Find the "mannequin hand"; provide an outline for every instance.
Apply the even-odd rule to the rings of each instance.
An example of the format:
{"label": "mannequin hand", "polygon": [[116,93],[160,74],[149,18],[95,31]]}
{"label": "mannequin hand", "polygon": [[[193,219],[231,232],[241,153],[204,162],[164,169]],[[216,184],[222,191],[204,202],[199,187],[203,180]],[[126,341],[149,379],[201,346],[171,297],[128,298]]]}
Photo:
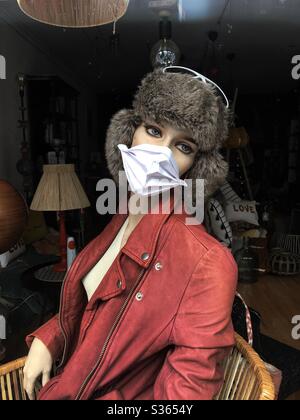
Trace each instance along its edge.
{"label": "mannequin hand", "polygon": [[34,400],[34,390],[35,384],[37,379],[42,375],[42,386],[45,386],[50,379],[50,375],[52,368],[53,364],[53,360],[51,355],[47,347],[39,339],[35,338],[31,346],[30,351],[27,358],[23,372],[24,374],[24,388],[30,400]]}

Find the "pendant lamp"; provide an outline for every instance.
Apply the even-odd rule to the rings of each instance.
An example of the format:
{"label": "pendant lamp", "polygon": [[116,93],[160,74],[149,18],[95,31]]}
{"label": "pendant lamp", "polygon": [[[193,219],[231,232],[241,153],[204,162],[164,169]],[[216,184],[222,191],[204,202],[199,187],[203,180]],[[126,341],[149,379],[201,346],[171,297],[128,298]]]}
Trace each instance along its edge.
{"label": "pendant lamp", "polygon": [[150,54],[150,57],[153,68],[162,67],[174,66],[180,63],[181,53],[178,47],[172,39],[172,24],[168,17],[165,17],[159,21],[159,31],[160,39],[153,47]]}
{"label": "pendant lamp", "polygon": [[19,6],[24,13],[30,17],[40,22],[56,26],[79,28],[99,26],[113,22],[115,22],[125,14],[128,8],[129,0],[17,0]]}

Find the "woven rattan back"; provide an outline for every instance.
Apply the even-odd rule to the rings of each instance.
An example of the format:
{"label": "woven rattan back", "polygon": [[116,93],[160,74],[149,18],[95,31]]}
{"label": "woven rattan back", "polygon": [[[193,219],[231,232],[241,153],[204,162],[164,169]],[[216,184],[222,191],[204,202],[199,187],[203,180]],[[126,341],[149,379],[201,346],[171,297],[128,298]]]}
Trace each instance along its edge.
{"label": "woven rattan back", "polygon": [[23,385],[23,366],[24,368],[26,358],[22,358],[6,364],[7,365],[0,366],[0,400],[25,400],[26,396]]}
{"label": "woven rattan back", "polygon": [[224,384],[216,400],[275,400],[275,389],[272,379],[263,362],[258,355],[248,343],[236,333],[236,345],[225,362],[225,369]]}

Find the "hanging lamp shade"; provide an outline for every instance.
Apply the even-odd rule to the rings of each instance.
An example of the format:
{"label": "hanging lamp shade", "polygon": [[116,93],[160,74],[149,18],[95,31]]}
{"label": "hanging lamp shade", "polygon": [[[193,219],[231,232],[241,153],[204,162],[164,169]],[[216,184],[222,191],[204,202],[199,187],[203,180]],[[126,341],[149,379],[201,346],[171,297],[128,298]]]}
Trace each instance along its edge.
{"label": "hanging lamp shade", "polygon": [[52,25],[66,27],[82,27],[80,28],[98,26],[114,22],[121,18],[127,11],[129,0],[17,0],[19,6],[24,13],[30,17],[41,22]]}

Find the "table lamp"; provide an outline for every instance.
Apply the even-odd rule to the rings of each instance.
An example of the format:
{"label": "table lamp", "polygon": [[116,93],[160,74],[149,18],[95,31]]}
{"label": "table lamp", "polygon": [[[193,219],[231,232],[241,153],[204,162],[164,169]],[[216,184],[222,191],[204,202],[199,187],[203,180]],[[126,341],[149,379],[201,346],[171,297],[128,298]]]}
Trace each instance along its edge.
{"label": "table lamp", "polygon": [[90,203],[76,174],[75,169],[73,164],[65,164],[61,165],[44,165],[43,170],[44,172],[36,191],[30,209],[36,211],[57,211],[59,215],[60,235],[60,262],[53,267],[53,271],[60,273],[67,271],[67,238],[65,224],[65,216],[64,211],[71,210],[82,209],[90,206]]}

